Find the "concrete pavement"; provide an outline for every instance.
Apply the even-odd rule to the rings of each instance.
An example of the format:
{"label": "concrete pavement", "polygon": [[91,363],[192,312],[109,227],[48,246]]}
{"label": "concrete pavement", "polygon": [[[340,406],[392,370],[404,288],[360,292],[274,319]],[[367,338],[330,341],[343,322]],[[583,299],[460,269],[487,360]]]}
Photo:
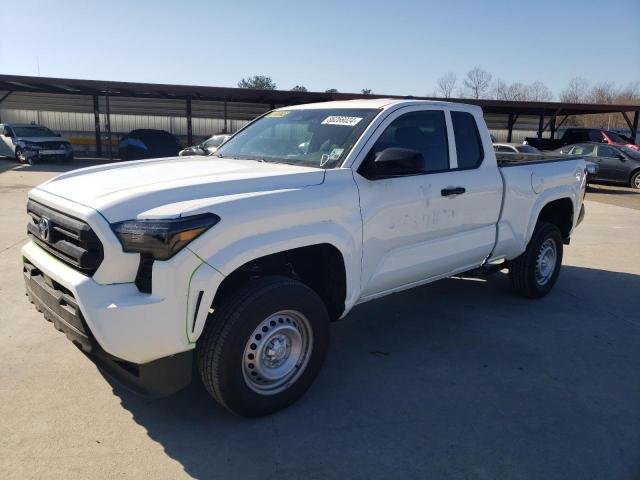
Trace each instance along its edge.
{"label": "concrete pavement", "polygon": [[228,415],[197,385],[166,399],[144,399],[112,383],[78,350],[37,313],[24,296],[19,249],[25,238],[25,202],[28,189],[66,166],[16,167],[0,160],[0,460],[0,475],[3,479],[48,478],[256,478],[265,479],[336,478],[625,479],[640,479],[640,210],[589,201],[585,220],[565,250],[565,265],[554,292],[537,302],[515,296],[502,273],[485,279],[449,279],[360,306],[344,320],[332,326],[332,343],[325,366],[313,388],[295,406],[268,418],[248,420]]}

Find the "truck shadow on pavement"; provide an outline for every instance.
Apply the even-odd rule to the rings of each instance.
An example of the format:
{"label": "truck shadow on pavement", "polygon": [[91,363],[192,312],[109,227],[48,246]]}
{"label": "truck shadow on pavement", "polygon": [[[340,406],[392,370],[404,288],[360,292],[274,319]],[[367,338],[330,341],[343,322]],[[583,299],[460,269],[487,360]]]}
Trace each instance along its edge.
{"label": "truck shadow on pavement", "polygon": [[299,402],[274,416],[248,420],[231,415],[216,404],[198,383],[166,399],[143,398],[113,383],[113,390],[138,424],[195,478],[469,478],[637,478],[640,473],[640,376],[639,372],[640,330],[639,308],[640,276],[565,265],[555,290],[543,300],[528,300],[513,295],[505,274],[485,278],[451,278],[359,306],[344,320],[333,324],[329,356],[314,386]]}

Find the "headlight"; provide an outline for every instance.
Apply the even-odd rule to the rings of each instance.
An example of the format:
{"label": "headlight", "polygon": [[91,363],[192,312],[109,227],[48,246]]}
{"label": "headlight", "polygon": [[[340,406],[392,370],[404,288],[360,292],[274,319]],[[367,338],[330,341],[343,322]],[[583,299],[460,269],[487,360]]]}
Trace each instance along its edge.
{"label": "headlight", "polygon": [[119,239],[125,252],[149,253],[157,260],[165,260],[170,258],[187,245],[187,244],[220,221],[220,217],[211,213],[207,213],[174,219],[144,220],[131,220],[115,223],[110,226]]}

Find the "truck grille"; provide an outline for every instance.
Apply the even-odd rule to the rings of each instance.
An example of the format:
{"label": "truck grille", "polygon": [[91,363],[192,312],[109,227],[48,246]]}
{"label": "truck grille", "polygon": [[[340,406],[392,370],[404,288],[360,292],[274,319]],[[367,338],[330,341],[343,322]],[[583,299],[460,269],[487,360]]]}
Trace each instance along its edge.
{"label": "truck grille", "polygon": [[27,226],[27,233],[34,242],[47,251],[69,265],[86,274],[91,275],[96,271],[103,259],[103,247],[96,234],[87,223],[29,199],[27,206],[27,212],[32,219]]}
{"label": "truck grille", "polygon": [[44,149],[53,150],[55,150],[64,149],[66,144],[60,141],[55,141],[53,142],[39,142],[37,145]]}

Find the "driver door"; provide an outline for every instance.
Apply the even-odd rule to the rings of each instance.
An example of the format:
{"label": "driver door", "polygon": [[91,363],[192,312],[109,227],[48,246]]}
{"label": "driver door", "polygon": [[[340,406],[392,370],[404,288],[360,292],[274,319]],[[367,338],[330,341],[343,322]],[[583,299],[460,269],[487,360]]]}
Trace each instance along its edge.
{"label": "driver door", "polygon": [[628,179],[630,171],[627,160],[618,150],[610,146],[604,145],[598,145],[597,150],[597,155],[596,159],[600,169],[599,176],[605,179],[616,181],[624,181]]}
{"label": "driver door", "polygon": [[[493,169],[458,169],[455,144],[449,111],[440,107],[411,106],[402,108],[390,114],[381,124],[362,150],[364,157],[355,175],[360,197],[360,205],[363,222],[363,254],[362,259],[361,298],[372,297],[438,277],[478,266],[491,251],[495,238],[495,224],[499,213],[501,198],[501,181],[494,163]],[[375,157],[386,148],[402,148],[420,151],[425,161],[424,171],[418,174],[380,178],[370,175]]]}

